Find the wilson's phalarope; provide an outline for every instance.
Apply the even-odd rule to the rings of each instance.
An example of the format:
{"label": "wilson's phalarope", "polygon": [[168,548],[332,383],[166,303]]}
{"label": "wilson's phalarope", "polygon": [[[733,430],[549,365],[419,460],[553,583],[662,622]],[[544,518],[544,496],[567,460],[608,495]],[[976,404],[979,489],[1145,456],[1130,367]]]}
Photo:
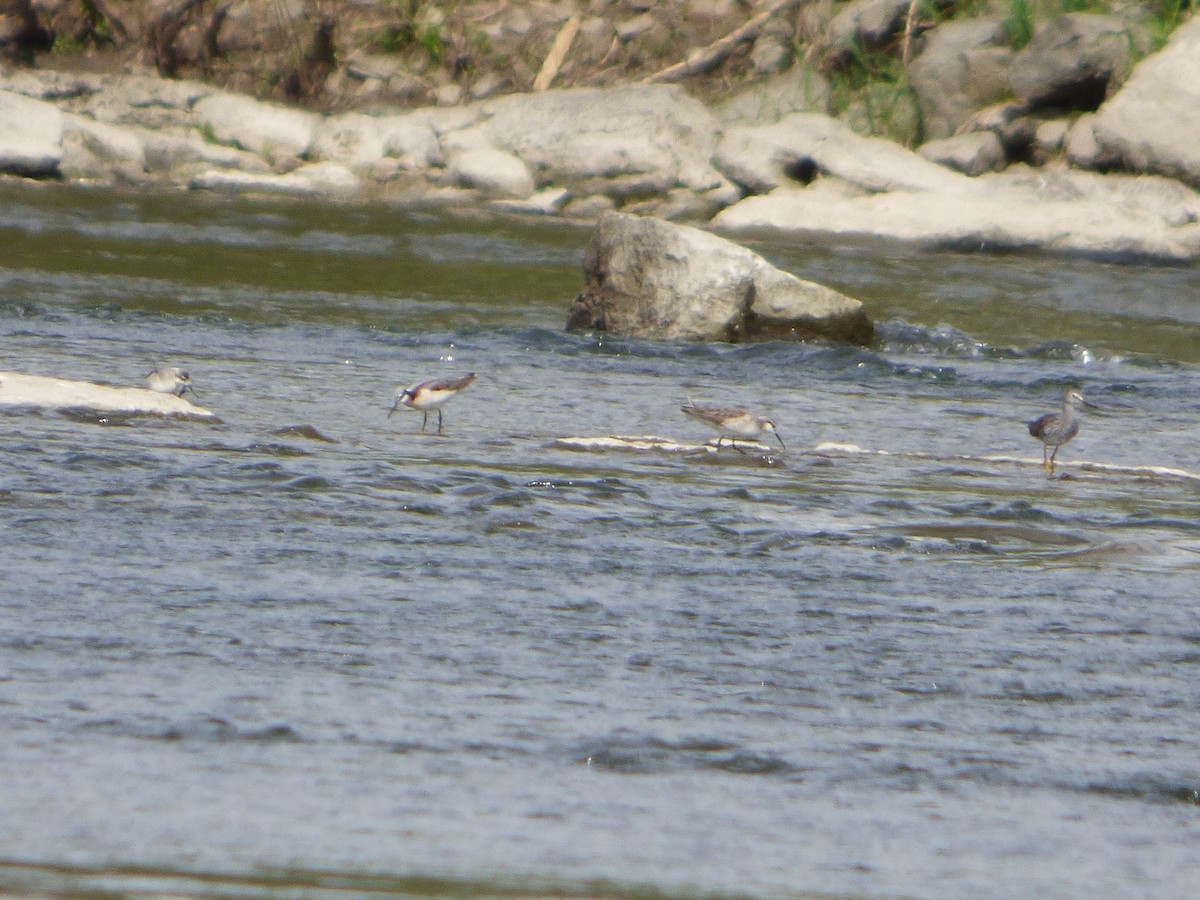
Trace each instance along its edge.
{"label": "wilson's phalarope", "polygon": [[774,434],[783,449],[787,449],[772,419],[755,416],[749,409],[737,407],[728,408],[696,405],[690,402],[680,408],[684,414],[701,421],[718,431],[717,447],[719,450],[722,440],[729,438],[731,445],[740,452],[744,452],[737,445],[737,439],[753,440],[768,432]]}
{"label": "wilson's phalarope", "polygon": [[424,412],[424,416],[421,431],[425,431],[429,410],[437,409],[438,415],[438,434],[443,433],[443,417],[440,407],[470,385],[476,378],[476,373],[469,373],[461,377],[431,380],[419,383],[400,391],[393,406],[389,412],[389,417],[401,406]]}

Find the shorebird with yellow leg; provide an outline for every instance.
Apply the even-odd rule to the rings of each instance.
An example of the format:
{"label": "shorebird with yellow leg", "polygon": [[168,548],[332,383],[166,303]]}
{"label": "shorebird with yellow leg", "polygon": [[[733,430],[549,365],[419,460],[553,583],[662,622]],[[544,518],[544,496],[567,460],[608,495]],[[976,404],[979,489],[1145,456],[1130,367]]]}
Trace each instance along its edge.
{"label": "shorebird with yellow leg", "polygon": [[749,409],[738,407],[722,407],[698,405],[690,401],[680,408],[683,413],[704,423],[718,432],[717,449],[719,450],[723,440],[728,439],[735,450],[745,453],[737,444],[738,439],[745,440],[756,440],[765,433],[773,433],[783,449],[787,449],[772,419],[757,416]]}
{"label": "shorebird with yellow leg", "polygon": [[1043,443],[1043,463],[1047,478],[1053,474],[1055,467],[1055,459],[1059,448],[1067,443],[1079,433],[1080,419],[1077,409],[1080,405],[1096,409],[1100,408],[1085,400],[1079,388],[1071,387],[1065,390],[1061,411],[1057,413],[1049,413],[1027,423],[1030,435]]}
{"label": "shorebird with yellow leg", "polygon": [[438,414],[438,434],[443,434],[443,416],[441,407],[476,380],[476,374],[472,372],[457,378],[438,379],[422,382],[400,390],[388,415],[389,418],[401,406],[423,412],[422,433],[426,429],[429,410],[436,410]]}

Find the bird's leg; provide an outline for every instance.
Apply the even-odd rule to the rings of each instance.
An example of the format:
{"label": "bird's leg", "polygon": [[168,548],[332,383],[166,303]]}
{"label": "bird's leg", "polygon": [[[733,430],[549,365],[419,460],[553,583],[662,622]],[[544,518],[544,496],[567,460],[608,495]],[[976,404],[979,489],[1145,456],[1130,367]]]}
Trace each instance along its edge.
{"label": "bird's leg", "polygon": [[421,430],[424,433],[426,429],[428,414],[428,410],[423,410],[423,420]]}
{"label": "bird's leg", "polygon": [[1049,474],[1053,474],[1055,467],[1055,461],[1056,457],[1059,447],[1056,446],[1053,452],[1050,457],[1049,470]]}
{"label": "bird's leg", "polygon": [[442,411],[439,407],[438,412],[438,427],[437,431],[438,435],[443,434],[443,416]]}
{"label": "bird's leg", "polygon": [[734,449],[741,454],[746,455],[746,451],[738,446],[736,439],[731,439],[731,444]]}

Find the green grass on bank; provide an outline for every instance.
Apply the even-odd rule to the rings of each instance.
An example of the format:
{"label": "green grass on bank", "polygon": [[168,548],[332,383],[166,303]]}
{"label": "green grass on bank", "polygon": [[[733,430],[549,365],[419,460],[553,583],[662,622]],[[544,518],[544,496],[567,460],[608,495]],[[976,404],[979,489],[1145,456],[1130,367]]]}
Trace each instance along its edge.
{"label": "green grass on bank", "polygon": [[[1192,11],[1191,0],[1148,0],[1140,4],[1099,0],[974,0],[950,6],[940,6],[933,0],[917,0],[910,12],[914,27],[906,37],[905,30],[880,48],[868,48],[857,42],[831,58],[836,62],[823,66],[830,83],[830,112],[847,120],[860,133],[884,136],[913,148],[924,140],[920,114],[904,57],[912,54],[913,35],[945,23],[989,16],[1002,19],[1007,43],[1016,52],[1028,45],[1041,26],[1067,13],[1090,13],[1116,16],[1127,22],[1127,32],[1135,63],[1145,56],[1161,49],[1174,31]],[[813,46],[796,46],[797,55],[813,59]]]}

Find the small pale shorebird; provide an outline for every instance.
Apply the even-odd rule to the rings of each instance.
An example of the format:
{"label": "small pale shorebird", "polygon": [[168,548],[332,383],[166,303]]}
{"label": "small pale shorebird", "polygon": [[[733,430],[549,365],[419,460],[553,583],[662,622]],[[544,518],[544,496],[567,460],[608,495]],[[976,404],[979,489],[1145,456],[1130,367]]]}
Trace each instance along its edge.
{"label": "small pale shorebird", "polygon": [[439,379],[422,382],[403,389],[398,394],[395,402],[388,415],[389,417],[401,406],[420,411],[424,414],[421,430],[425,431],[429,411],[436,409],[438,413],[438,434],[443,434],[443,419],[441,407],[476,380],[476,374],[472,372],[458,378]]}
{"label": "small pale shorebird", "polygon": [[737,445],[737,439],[753,440],[768,432],[773,433],[783,449],[787,449],[772,419],[755,416],[749,409],[735,407],[731,408],[696,405],[690,401],[680,409],[684,414],[703,422],[718,431],[717,447],[719,451],[722,440],[729,439],[734,449],[744,453]]}
{"label": "small pale shorebird", "polygon": [[147,385],[151,391],[173,394],[180,397],[189,390],[198,398],[194,389],[191,384],[191,379],[187,370],[181,367],[165,366],[152,371],[146,378]]}
{"label": "small pale shorebird", "polygon": [[[1049,413],[1027,423],[1030,435],[1043,442],[1043,463],[1047,476],[1053,475],[1055,465],[1055,459],[1059,448],[1075,437],[1079,431],[1080,423],[1077,407],[1081,405],[1096,409],[1095,405],[1085,400],[1079,388],[1072,387],[1065,390],[1061,412],[1057,413]],[[1053,452],[1046,456],[1052,446]]]}

